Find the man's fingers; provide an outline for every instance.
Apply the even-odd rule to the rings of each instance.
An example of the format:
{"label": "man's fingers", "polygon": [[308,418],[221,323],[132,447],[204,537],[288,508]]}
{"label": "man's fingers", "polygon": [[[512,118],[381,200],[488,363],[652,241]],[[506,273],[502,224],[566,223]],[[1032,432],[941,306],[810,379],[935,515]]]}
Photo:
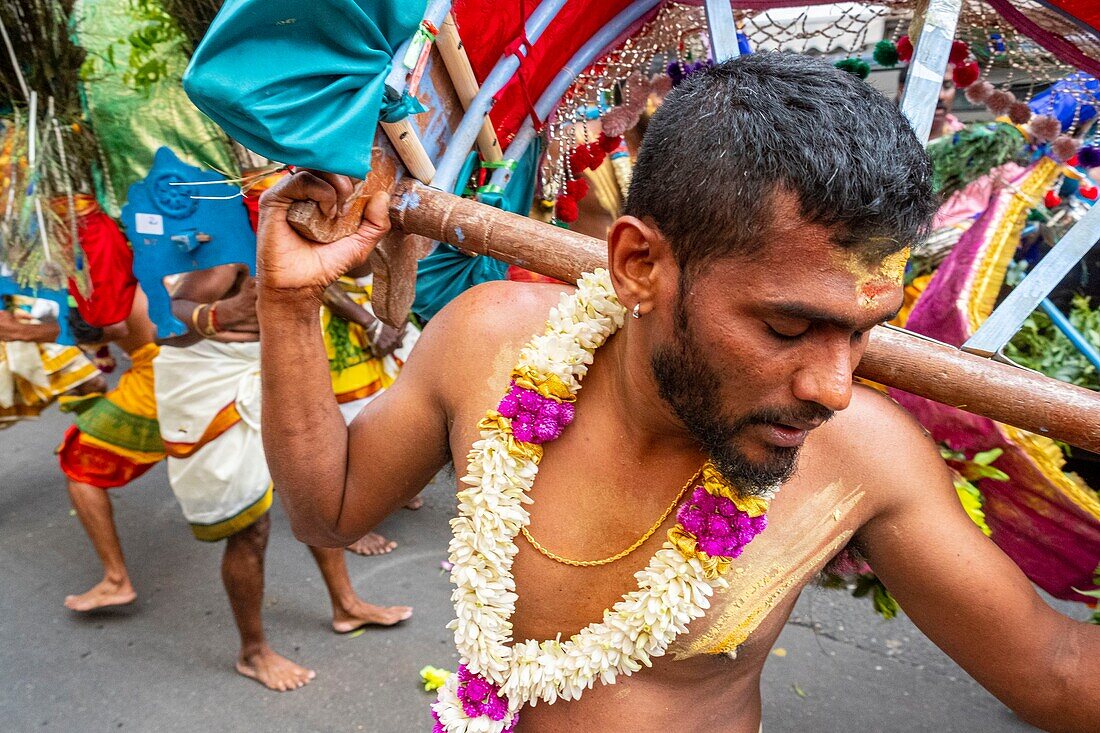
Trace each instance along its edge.
{"label": "man's fingers", "polygon": [[308,171],[298,171],[291,176],[285,177],[261,196],[261,205],[271,211],[285,211],[294,201],[316,201],[324,215],[335,218],[339,205],[338,190],[329,182]]}
{"label": "man's fingers", "polygon": [[[383,234],[389,231],[391,221],[389,213],[390,195],[384,191],[377,191],[371,195],[364,209],[363,216],[363,224],[368,224],[375,230]],[[364,228],[361,224],[360,229]]]}
{"label": "man's fingers", "polygon": [[325,270],[328,275],[327,282],[333,282],[343,274],[364,264],[382,236],[369,230],[365,232],[362,225],[359,231],[325,246],[316,248],[315,252]]}
{"label": "man's fingers", "polygon": [[355,191],[357,181],[347,176],[343,175],[317,171],[308,171],[331,185],[335,190],[337,194],[337,211],[339,216],[343,216],[350,205],[352,196]]}
{"label": "man's fingers", "polygon": [[334,273],[338,276],[365,263],[369,255],[390,230],[389,207],[390,198],[387,192],[378,191],[371,196],[364,211],[362,220],[357,230],[352,234],[315,250],[316,255],[323,261],[328,271]]}

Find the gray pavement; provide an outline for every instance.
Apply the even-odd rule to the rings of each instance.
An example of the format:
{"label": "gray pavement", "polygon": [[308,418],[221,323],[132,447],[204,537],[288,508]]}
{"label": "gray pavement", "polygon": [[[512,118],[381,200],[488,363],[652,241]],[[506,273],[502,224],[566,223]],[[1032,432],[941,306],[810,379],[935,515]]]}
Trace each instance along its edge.
{"label": "gray pavement", "polygon": [[[370,630],[354,638],[337,636],[328,629],[329,609],[322,581],[306,549],[292,538],[285,515],[277,507],[268,555],[265,619],[273,647],[318,671],[315,682],[294,693],[274,694],[232,672],[237,640],[219,578],[221,546],[194,542],[170,492],[162,464],[132,486],[114,492],[117,521],[139,599],[127,609],[81,616],[60,605],[65,594],[82,591],[99,579],[100,568],[71,508],[52,451],[70,420],[53,409],[38,420],[0,432],[0,718],[0,731],[264,731],[370,731],[400,733],[430,730],[427,706],[433,697],[419,688],[418,670],[425,664],[453,668],[456,660],[444,625],[452,617],[447,579],[440,568],[449,534],[453,479],[445,472],[428,488],[424,509],[398,512],[380,530],[401,544],[393,554],[380,558],[348,557],[352,580],[362,596],[373,603],[415,605],[415,617],[396,629]],[[1030,731],[922,636],[908,620],[881,621],[866,602],[834,590],[807,589],[763,673],[765,728],[770,732],[841,731]],[[1087,617],[1083,607],[1057,604],[1075,618]]]}

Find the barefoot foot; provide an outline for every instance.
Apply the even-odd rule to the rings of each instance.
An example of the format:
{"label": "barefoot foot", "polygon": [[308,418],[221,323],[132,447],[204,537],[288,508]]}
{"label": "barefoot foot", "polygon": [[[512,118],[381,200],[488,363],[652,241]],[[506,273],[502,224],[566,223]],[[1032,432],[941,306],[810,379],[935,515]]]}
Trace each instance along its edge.
{"label": "barefoot foot", "polygon": [[101,608],[125,605],[133,602],[136,598],[136,594],[128,578],[121,581],[113,581],[106,578],[83,594],[66,596],[63,604],[72,611],[85,612]]}
{"label": "barefoot foot", "polygon": [[271,690],[280,691],[289,691],[303,687],[315,677],[315,672],[305,668],[278,654],[265,645],[258,651],[246,654],[242,652],[236,664],[236,669],[241,675],[255,680]]}
{"label": "barefoot foot", "polygon": [[397,542],[388,540],[378,533],[371,532],[361,538],[357,541],[346,548],[347,550],[356,554],[367,556],[371,556],[387,554],[397,547]]}
{"label": "barefoot foot", "polygon": [[335,611],[332,626],[335,632],[342,634],[346,634],[368,625],[392,626],[408,619],[412,616],[413,608],[404,606],[380,607],[357,599],[345,607]]}
{"label": "barefoot foot", "polygon": [[417,495],[405,505],[405,508],[411,510],[416,510],[420,509],[423,505],[423,500],[421,495]]}

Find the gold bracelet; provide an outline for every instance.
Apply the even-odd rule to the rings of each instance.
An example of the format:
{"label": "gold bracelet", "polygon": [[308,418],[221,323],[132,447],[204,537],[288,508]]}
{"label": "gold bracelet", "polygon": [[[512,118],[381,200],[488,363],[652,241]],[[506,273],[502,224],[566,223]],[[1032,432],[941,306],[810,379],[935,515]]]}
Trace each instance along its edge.
{"label": "gold bracelet", "polygon": [[191,323],[196,334],[203,336],[204,332],[198,324],[198,317],[199,311],[207,304],[197,304],[191,314]]}
{"label": "gold bracelet", "polygon": [[207,328],[203,331],[203,335],[207,337],[213,337],[218,334],[218,330],[215,325],[215,318],[214,314],[216,309],[217,301],[213,302],[215,303],[209,305],[207,312],[208,319],[207,322]]}

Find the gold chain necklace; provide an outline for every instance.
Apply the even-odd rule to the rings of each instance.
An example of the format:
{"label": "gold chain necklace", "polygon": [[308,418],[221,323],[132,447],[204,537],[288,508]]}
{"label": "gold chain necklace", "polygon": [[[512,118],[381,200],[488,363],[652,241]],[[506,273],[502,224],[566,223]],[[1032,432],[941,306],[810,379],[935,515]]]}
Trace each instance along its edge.
{"label": "gold chain necklace", "polygon": [[640,538],[629,547],[612,556],[597,560],[578,560],[566,558],[551,551],[536,540],[525,526],[521,527],[522,535],[538,552],[552,560],[560,563],[576,567],[593,567],[606,565],[624,558],[636,551],[651,537],[656,533],[676,508],[689,487],[693,486],[704,470],[702,466],[680,490],[672,503],[664,512],[652,527]]}

